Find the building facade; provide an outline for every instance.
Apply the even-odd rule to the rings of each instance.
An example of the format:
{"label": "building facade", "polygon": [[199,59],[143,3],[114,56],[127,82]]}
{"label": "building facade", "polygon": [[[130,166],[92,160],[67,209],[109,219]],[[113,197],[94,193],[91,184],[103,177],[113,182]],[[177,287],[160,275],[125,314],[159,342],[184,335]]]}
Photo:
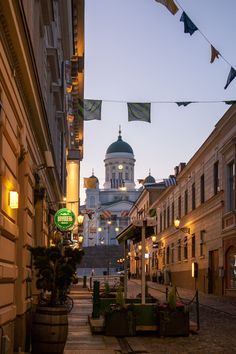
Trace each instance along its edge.
{"label": "building facade", "polygon": [[[236,107],[234,104],[220,120],[211,134],[187,164],[181,163],[175,169],[176,185],[165,187],[153,203],[143,204],[141,196],[136,203],[136,208],[131,209],[130,218],[137,219],[137,210],[144,209],[143,220],[147,217],[150,210],[156,215],[155,242],[149,236],[146,240],[148,256],[146,262],[147,275],[156,279],[156,275],[160,273],[164,274],[164,282],[173,284],[177,286],[192,289],[197,288],[201,291],[218,295],[236,296],[236,222],[235,211],[236,189],[235,170],[236,148]],[[131,242],[131,262],[132,272],[136,272],[137,268],[136,264],[139,258],[138,249],[138,243]],[[174,221],[178,218],[181,223],[177,229]],[[152,183],[153,188],[158,188],[158,183]],[[141,192],[146,196],[149,190]]]}
{"label": "building facade", "polygon": [[[134,170],[135,160],[133,150],[129,144],[122,140],[121,131],[119,131],[118,139],[108,147],[104,160],[105,168],[105,181],[103,190],[99,188],[99,180],[93,175],[90,177],[96,179],[96,188],[86,188],[86,203],[84,207],[85,212],[84,229],[84,246],[107,245],[117,245],[116,236],[120,231],[128,225],[128,213],[130,209],[140,193],[135,187],[134,176]],[[89,218],[85,211],[90,211]]]}
{"label": "building facade", "polygon": [[[6,345],[10,347],[8,353],[30,351],[30,329],[32,297],[37,296],[35,288],[31,285],[35,275],[31,267],[31,256],[27,246],[39,246],[49,245],[53,224],[53,216],[66,193],[66,171],[67,151],[72,149],[73,141],[69,133],[74,130],[77,135],[79,130],[70,123],[67,115],[68,105],[68,93],[74,88],[67,85],[65,62],[76,54],[75,50],[78,38],[75,34],[78,24],[74,18],[83,17],[83,12],[79,15],[79,9],[83,1],[28,0],[0,1],[0,146],[0,177],[1,181],[0,226],[0,353]],[[11,196],[18,198],[18,203],[12,204]]]}

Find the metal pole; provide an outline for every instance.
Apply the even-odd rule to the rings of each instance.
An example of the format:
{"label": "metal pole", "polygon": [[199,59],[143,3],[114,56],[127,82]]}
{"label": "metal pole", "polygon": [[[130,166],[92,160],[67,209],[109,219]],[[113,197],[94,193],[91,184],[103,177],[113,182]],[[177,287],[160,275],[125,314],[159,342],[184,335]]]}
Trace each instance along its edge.
{"label": "metal pole", "polygon": [[198,331],[200,329],[200,325],[199,312],[199,303],[198,290],[196,290],[196,308],[197,322],[197,327]]}
{"label": "metal pole", "polygon": [[142,247],[141,254],[141,299],[142,299],[141,303],[144,304],[145,304],[145,282],[146,284],[145,277],[145,238],[146,224],[146,220],[144,220],[143,223],[141,235],[142,236],[141,243]]}
{"label": "metal pole", "polygon": [[126,300],[127,296],[128,285],[127,280],[127,259],[128,253],[127,244],[127,240],[125,240],[124,247],[124,256],[125,260],[124,261],[124,297]]}

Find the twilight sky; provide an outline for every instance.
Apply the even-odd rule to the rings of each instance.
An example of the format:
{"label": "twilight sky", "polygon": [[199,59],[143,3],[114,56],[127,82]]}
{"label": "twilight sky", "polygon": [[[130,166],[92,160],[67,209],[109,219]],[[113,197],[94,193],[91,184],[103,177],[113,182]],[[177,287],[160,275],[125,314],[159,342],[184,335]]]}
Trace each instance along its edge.
{"label": "twilight sky", "polygon": [[[236,0],[179,0],[174,2],[182,7],[174,17],[163,5],[153,0],[85,0],[85,98],[102,100],[102,121],[84,121],[84,158],[81,164],[81,204],[83,204],[85,196],[83,185],[83,177],[90,177],[93,168],[102,189],[105,179],[104,156],[109,145],[117,140],[119,125],[121,125],[123,140],[132,146],[136,160],[135,169],[135,179],[147,177],[150,168],[152,176],[157,180],[165,178],[172,174],[175,166],[182,162],[188,162],[214,128],[216,123],[230,106],[223,103],[196,103],[183,107],[178,107],[176,103],[158,103],[162,101],[174,102],[179,101],[219,101],[236,99],[236,77],[224,91],[231,64],[236,70],[236,48],[235,44],[236,28]],[[128,122],[127,102],[154,102],[151,107],[151,123],[141,122]],[[184,24],[180,20],[183,9],[200,30],[191,35],[184,32]],[[225,57],[217,59],[210,65],[210,45],[207,40]]]}

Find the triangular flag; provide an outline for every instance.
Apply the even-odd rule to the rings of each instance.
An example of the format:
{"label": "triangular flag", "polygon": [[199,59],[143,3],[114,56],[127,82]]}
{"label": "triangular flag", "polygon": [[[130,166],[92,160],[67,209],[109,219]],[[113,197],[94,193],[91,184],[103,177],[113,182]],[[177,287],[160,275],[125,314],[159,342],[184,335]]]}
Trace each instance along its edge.
{"label": "triangular flag", "polygon": [[220,54],[211,44],[211,59],[210,63],[213,63],[216,58],[218,59]]}
{"label": "triangular flag", "polygon": [[232,101],[225,101],[225,104],[230,105],[232,105],[236,103],[236,101],[234,100],[230,100]]}
{"label": "triangular flag", "polygon": [[225,90],[234,78],[235,78],[236,74],[236,70],[232,67],[231,67],[227,80],[227,82],[224,88]]}
{"label": "triangular flag", "polygon": [[174,16],[178,11],[179,9],[178,8],[174,2],[173,0],[155,0],[155,1],[160,3],[163,4]]}
{"label": "triangular flag", "polygon": [[90,120],[101,120],[101,111],[102,101],[100,100],[93,100],[87,99],[81,100],[80,98],[78,107],[79,111],[79,115],[83,117],[83,120],[87,121]]}
{"label": "triangular flag", "polygon": [[127,103],[128,107],[128,121],[140,121],[151,122],[150,117],[150,103]]}
{"label": "triangular flag", "polygon": [[179,106],[186,106],[190,104],[191,103],[193,102],[177,102],[175,103]]}
{"label": "triangular flag", "polygon": [[180,19],[181,22],[184,22],[184,31],[185,33],[189,33],[191,35],[197,30],[199,29],[195,26],[195,25],[190,19],[185,12],[183,12]]}
{"label": "triangular flag", "polygon": [[96,182],[97,182],[96,178],[90,177],[92,178],[84,178],[84,188],[93,189],[97,188],[96,187]]}

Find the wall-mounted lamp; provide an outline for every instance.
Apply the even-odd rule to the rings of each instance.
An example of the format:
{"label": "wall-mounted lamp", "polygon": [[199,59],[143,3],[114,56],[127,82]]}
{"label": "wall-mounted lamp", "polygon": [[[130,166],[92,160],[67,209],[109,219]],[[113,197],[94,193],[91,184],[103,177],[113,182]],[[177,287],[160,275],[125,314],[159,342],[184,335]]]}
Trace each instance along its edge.
{"label": "wall-mounted lamp", "polygon": [[79,234],[78,237],[78,241],[79,243],[83,243],[83,240],[84,238],[82,234]]}
{"label": "wall-mounted lamp", "polygon": [[152,235],[151,238],[153,243],[155,243],[157,239],[157,236],[156,235]]}
{"label": "wall-mounted lamp", "polygon": [[115,230],[117,233],[119,231],[119,227],[116,227]]}
{"label": "wall-mounted lamp", "polygon": [[102,230],[101,226],[100,228],[99,226],[97,229],[98,232],[101,232]]}
{"label": "wall-mounted lamp", "polygon": [[112,221],[110,220],[108,220],[107,223],[109,225],[111,225]]}
{"label": "wall-mounted lamp", "polygon": [[189,234],[190,234],[190,228],[185,227],[181,228],[179,227],[180,223],[180,219],[177,217],[174,221],[174,225],[176,229],[178,229],[183,232]]}
{"label": "wall-mounted lamp", "polygon": [[142,245],[140,243],[138,246],[138,250],[141,251],[142,249]]}
{"label": "wall-mounted lamp", "polygon": [[77,218],[78,224],[81,225],[83,224],[84,219],[84,215],[83,214],[79,214]]}
{"label": "wall-mounted lamp", "polygon": [[9,207],[12,209],[17,209],[18,207],[18,192],[14,191],[10,191],[9,194]]}

